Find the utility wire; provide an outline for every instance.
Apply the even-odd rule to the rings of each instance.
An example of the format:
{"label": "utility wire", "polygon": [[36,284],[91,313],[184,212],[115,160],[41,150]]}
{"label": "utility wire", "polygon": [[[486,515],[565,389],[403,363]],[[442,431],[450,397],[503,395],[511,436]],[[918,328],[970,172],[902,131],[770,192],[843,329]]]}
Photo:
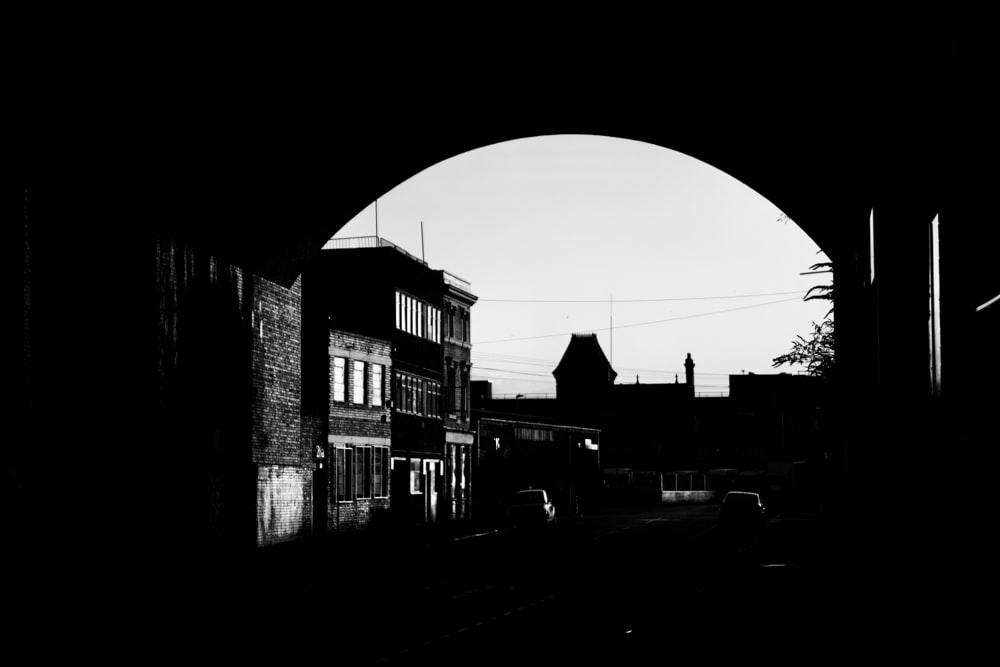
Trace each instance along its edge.
{"label": "utility wire", "polygon": [[[539,361],[521,361],[510,355],[497,355],[488,352],[480,353],[473,351],[473,356],[478,358],[487,363],[495,363],[534,366],[546,368],[554,368],[559,363],[553,360]],[[678,369],[656,369],[640,367],[630,367],[620,366],[615,369],[621,372],[666,375],[683,375],[686,370]],[[698,376],[714,376],[727,377],[732,373],[713,373],[705,371],[699,371]],[[533,359],[528,356],[524,359]]]}
{"label": "utility wire", "polygon": [[[642,303],[686,301],[732,299],[777,296],[784,296],[794,294],[801,294],[801,290],[795,291],[769,293],[711,296],[687,297],[656,298],[648,299],[614,299],[614,303]],[[477,302],[509,303],[609,303],[609,299],[591,299],[587,300],[561,299],[496,299],[480,298]]]}
{"label": "utility wire", "polygon": [[473,366],[474,369],[508,373],[541,377],[547,377],[552,374],[534,373],[530,372],[495,368],[480,366]]}
{"label": "utility wire", "polygon": [[[799,297],[786,299],[740,307],[659,320],[622,325],[615,327],[617,329],[633,328],[702,317],[756,308],[793,301],[800,301]],[[482,341],[473,342],[473,345],[478,345],[548,338],[569,336],[574,332],[561,333]],[[610,330],[606,327],[587,330],[591,333]]]}

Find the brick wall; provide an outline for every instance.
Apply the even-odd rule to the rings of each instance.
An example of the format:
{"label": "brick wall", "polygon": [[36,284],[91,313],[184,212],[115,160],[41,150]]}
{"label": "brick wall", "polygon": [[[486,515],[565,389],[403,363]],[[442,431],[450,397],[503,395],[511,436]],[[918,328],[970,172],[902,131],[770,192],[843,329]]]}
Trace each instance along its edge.
{"label": "brick wall", "polygon": [[160,320],[157,341],[160,410],[165,428],[160,448],[184,462],[173,475],[171,486],[177,496],[169,501],[179,525],[204,527],[200,532],[210,540],[262,545],[310,534],[312,521],[312,484],[315,444],[322,441],[322,425],[301,417],[301,281],[286,288],[171,239],[159,238],[155,249]]}
{"label": "brick wall", "polygon": [[[365,380],[367,398],[364,406],[352,403],[350,364],[347,365],[345,378],[347,389],[345,402],[334,402],[332,384],[329,393],[329,445],[388,444],[391,435],[390,412],[387,406],[390,398],[391,358],[391,344],[387,341],[331,329],[328,340],[329,380],[333,382],[333,357],[339,356],[368,362]],[[345,502],[338,502],[332,496],[334,488],[331,478],[328,494],[327,530],[332,533],[356,532],[377,524],[389,510],[389,498],[366,498]],[[370,406],[373,387],[373,377],[370,364],[383,364],[383,390],[381,406]],[[388,485],[390,476],[387,468],[384,472]]]}
{"label": "brick wall", "polygon": [[252,414],[253,461],[259,465],[312,465],[312,455],[301,443],[301,280],[296,281],[290,289],[254,276],[253,281],[251,314],[253,387]]}
{"label": "brick wall", "polygon": [[304,467],[281,465],[259,465],[257,477],[257,545],[264,546],[304,538],[310,536],[312,524],[312,470]]}
{"label": "brick wall", "polygon": [[[347,398],[345,402],[334,402],[332,384],[329,393],[329,434],[383,438],[390,438],[390,412],[387,407],[391,394],[390,380],[392,367],[390,355],[391,347],[388,341],[356,335],[341,331],[330,330],[329,345],[330,353],[328,357],[330,383],[333,381],[333,357],[337,356],[382,364],[384,368],[382,406],[360,406],[352,403],[350,394],[351,386],[350,366],[346,370]],[[369,366],[365,381],[367,395],[371,397],[373,377]]]}
{"label": "brick wall", "polygon": [[388,498],[354,500],[356,501],[349,503],[331,503],[328,519],[328,530],[332,533],[348,533],[357,532],[371,527],[378,524],[384,517],[390,506],[390,502]]}

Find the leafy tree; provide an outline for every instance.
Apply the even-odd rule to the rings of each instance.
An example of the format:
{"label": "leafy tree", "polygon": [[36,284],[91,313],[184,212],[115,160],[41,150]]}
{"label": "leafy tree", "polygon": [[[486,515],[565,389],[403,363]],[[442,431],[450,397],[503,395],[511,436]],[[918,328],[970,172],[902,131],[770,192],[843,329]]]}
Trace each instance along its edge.
{"label": "leafy tree", "polygon": [[[791,350],[772,359],[772,367],[776,368],[786,364],[791,365],[804,365],[809,376],[831,377],[835,368],[834,345],[834,322],[833,317],[834,309],[832,304],[822,323],[812,322],[813,329],[808,339],[800,335],[792,343]],[[804,301],[815,300],[834,301],[834,287],[832,279],[830,285],[818,285],[809,289],[804,297]],[[824,273],[832,273],[832,262],[823,262],[811,266],[809,270]]]}

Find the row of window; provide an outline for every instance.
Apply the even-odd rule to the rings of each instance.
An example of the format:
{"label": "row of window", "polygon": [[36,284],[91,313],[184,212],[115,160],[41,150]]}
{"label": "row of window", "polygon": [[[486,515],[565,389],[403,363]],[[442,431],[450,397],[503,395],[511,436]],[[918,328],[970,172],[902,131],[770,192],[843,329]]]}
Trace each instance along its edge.
{"label": "row of window", "polygon": [[334,447],[333,476],[333,496],[339,502],[350,502],[360,499],[389,497],[389,447],[360,445],[353,446],[339,445]]}
{"label": "row of window", "polygon": [[402,372],[395,372],[393,387],[393,407],[400,412],[437,417],[441,417],[441,386],[439,382]]}
{"label": "row of window", "polygon": [[395,293],[396,307],[396,328],[405,332],[437,343],[441,343],[441,312],[439,308],[398,291]]}
{"label": "row of window", "polygon": [[[334,357],[333,376],[333,401],[342,403],[350,399],[351,404],[378,407],[383,406],[384,380],[385,370],[383,364],[371,364],[358,360],[351,360],[341,357]],[[366,380],[369,369],[371,377],[370,390]],[[350,383],[347,382],[349,362]]]}
{"label": "row of window", "polygon": [[[383,406],[385,379],[385,366],[377,364],[334,356],[333,361],[333,400],[338,403],[350,403],[354,405],[377,407]],[[442,383],[403,372],[395,372],[393,386],[393,404],[396,410],[406,413],[437,417],[442,417]],[[469,372],[452,368],[449,377],[450,385],[447,397],[448,410],[466,411],[467,394],[464,387],[467,383]],[[370,383],[365,381],[370,377]]]}

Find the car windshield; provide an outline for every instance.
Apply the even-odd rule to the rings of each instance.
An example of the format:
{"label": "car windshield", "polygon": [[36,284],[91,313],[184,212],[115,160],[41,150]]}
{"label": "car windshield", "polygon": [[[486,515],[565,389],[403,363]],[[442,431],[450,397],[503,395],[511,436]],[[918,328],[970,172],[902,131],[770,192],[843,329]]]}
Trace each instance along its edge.
{"label": "car windshield", "polygon": [[513,504],[543,504],[545,501],[544,492],[539,490],[535,491],[525,491],[519,492],[514,495]]}

